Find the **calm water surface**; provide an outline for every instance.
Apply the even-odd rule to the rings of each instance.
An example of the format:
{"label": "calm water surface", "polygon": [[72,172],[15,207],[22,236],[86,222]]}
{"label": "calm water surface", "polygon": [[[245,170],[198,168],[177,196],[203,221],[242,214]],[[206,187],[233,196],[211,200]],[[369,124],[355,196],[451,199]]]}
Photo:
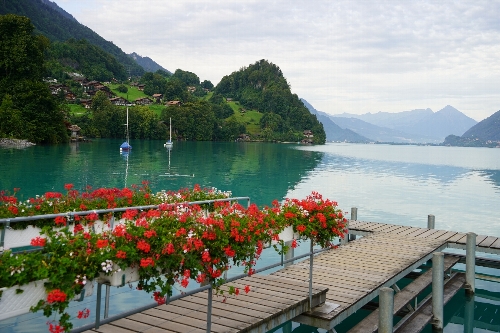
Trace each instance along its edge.
{"label": "calm water surface", "polygon": [[[303,198],[314,190],[335,201],[348,213],[351,207],[358,207],[358,219],[363,220],[426,227],[428,213],[436,215],[436,228],[481,234],[500,236],[500,217],[498,210],[500,199],[500,149],[377,145],[329,144],[322,146],[304,146],[291,144],[188,142],[175,142],[172,150],[166,150],[161,141],[132,141],[133,151],[127,156],[119,155],[120,140],[100,140],[95,142],[56,146],[38,146],[25,149],[0,149],[0,189],[11,190],[15,187],[21,188],[21,196],[26,198],[49,191],[63,191],[64,184],[71,183],[78,189],[83,189],[88,185],[95,187],[126,187],[148,179],[154,191],[192,187],[196,184],[231,191],[234,196],[248,196],[259,205],[269,205],[273,199],[281,200],[286,197]],[[474,332],[500,332],[500,285],[477,279],[476,286]],[[151,303],[151,297],[135,290],[125,287],[112,289],[110,314],[118,313],[131,307]],[[36,332],[45,331],[46,318],[38,314],[28,314],[0,322],[0,332]],[[461,293],[446,308],[446,332],[464,332],[465,299]],[[278,328],[277,332],[292,330],[296,333],[325,332],[290,322],[286,327]],[[335,328],[342,333],[368,312],[361,310],[351,320]],[[85,308],[95,309],[95,295],[82,302],[72,305],[76,311]],[[272,251],[268,251],[260,266],[273,262],[278,258]],[[477,268],[480,273],[500,276],[499,272],[491,269]],[[296,253],[307,250],[305,243]],[[78,321],[74,325],[81,325],[88,322]]]}

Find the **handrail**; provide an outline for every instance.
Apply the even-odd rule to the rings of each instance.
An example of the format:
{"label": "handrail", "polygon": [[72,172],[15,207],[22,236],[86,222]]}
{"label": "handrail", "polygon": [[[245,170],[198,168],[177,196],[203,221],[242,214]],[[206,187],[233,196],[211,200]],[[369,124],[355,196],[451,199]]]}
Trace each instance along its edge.
{"label": "handrail", "polygon": [[[67,217],[70,220],[74,220],[74,216],[87,215],[94,213],[98,214],[122,212],[132,209],[143,210],[157,209],[161,205],[167,204],[168,205],[180,205],[184,204],[191,205],[196,205],[208,204],[216,202],[223,202],[247,200],[247,207],[250,207],[250,197],[232,197],[230,198],[226,198],[196,201],[188,202],[190,201],[174,203],[164,203],[156,205],[137,206],[127,207],[121,207],[109,209],[104,209],[81,211],[67,212],[63,213],[27,216],[8,218],[4,218],[0,219],[0,224],[5,224],[4,228],[0,229],[0,253],[2,253],[5,242],[5,230],[9,228],[11,223],[40,220],[45,219],[53,219],[59,216]],[[111,222],[113,224],[114,220],[114,216]]]}
{"label": "handrail", "polygon": [[186,204],[190,205],[199,204],[197,205],[219,202],[235,201],[246,200],[248,201],[248,206],[250,206],[250,197],[233,197],[229,198],[214,199],[199,201],[192,201],[169,203],[164,203],[156,205],[136,206],[128,207],[120,207],[109,209],[104,209],[81,211],[77,211],[53,214],[26,216],[8,218],[4,218],[0,219],[0,224],[12,223],[26,221],[45,219],[50,219],[55,218],[59,216],[69,217],[80,215],[87,215],[93,213],[102,214],[112,212],[122,212],[131,209],[145,210],[150,209],[155,209],[164,204],[171,205],[175,205]]}

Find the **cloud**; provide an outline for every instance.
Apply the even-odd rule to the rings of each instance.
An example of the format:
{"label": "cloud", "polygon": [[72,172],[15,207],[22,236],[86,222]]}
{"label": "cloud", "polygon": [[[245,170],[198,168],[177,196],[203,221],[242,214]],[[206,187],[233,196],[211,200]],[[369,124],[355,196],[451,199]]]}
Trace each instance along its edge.
{"label": "cloud", "polygon": [[228,1],[94,0],[83,2],[76,0],[56,0],[57,3],[81,22],[120,47],[127,53],[135,52],[150,57],[172,72],[178,68],[194,72],[203,80],[207,79],[216,84],[223,76],[261,59],[267,59],[280,67],[292,87],[292,91],[307,100],[318,109],[330,113],[359,113],[383,111],[393,112],[428,107],[436,111],[449,104],[479,121],[500,109],[496,87],[500,85],[500,64],[496,57],[500,51],[500,3],[495,1],[418,1],[408,2],[386,1],[330,1],[326,0],[304,1]]}

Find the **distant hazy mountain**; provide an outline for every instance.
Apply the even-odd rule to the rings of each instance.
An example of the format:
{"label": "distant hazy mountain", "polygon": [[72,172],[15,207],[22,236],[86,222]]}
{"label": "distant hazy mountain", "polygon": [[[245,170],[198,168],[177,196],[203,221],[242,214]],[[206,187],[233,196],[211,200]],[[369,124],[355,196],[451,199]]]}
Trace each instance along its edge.
{"label": "distant hazy mountain", "polygon": [[333,121],[337,117],[350,117],[359,119],[374,125],[396,130],[411,135],[416,135],[420,138],[432,141],[417,141],[420,142],[442,142],[446,136],[451,134],[460,136],[477,123],[475,120],[467,116],[453,107],[449,105],[437,112],[434,112],[430,109],[420,109],[396,113],[380,112],[373,114],[369,113],[361,115],[349,114],[345,114],[333,115]]}
{"label": "distant hazy mountain", "polygon": [[301,98],[301,100],[311,113],[316,115],[318,120],[322,123],[325,131],[327,141],[332,141],[339,142],[337,141],[345,142],[343,141],[352,142],[368,142],[373,141],[349,129],[344,129],[340,127],[326,114],[322,112],[318,111],[309,103],[304,99]]}
{"label": "distant hazy mountain", "polygon": [[439,143],[443,141],[424,136],[408,133],[394,129],[374,125],[362,120],[355,118],[333,117],[332,119],[342,128],[350,129],[355,132],[363,135],[372,139],[372,141],[384,142],[407,143]]}
{"label": "distant hazy mountain", "polygon": [[158,70],[162,70],[167,72],[168,73],[172,74],[170,71],[164,68],[149,57],[143,57],[134,52],[130,54],[127,54],[132,58],[147,72],[155,72]]}
{"label": "distant hazy mountain", "polygon": [[500,141],[500,111],[497,111],[496,113],[478,123],[465,132],[462,136],[462,138],[474,138],[472,137],[478,138],[484,141],[489,141],[487,140],[496,141]]}

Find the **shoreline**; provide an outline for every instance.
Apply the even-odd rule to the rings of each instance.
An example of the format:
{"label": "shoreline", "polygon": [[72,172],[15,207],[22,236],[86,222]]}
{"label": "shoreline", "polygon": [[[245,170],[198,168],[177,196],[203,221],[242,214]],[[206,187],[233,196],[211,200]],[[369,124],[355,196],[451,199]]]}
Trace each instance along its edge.
{"label": "shoreline", "polygon": [[18,139],[4,138],[0,138],[0,147],[7,148],[23,148],[32,146],[36,145],[36,144],[24,139]]}

